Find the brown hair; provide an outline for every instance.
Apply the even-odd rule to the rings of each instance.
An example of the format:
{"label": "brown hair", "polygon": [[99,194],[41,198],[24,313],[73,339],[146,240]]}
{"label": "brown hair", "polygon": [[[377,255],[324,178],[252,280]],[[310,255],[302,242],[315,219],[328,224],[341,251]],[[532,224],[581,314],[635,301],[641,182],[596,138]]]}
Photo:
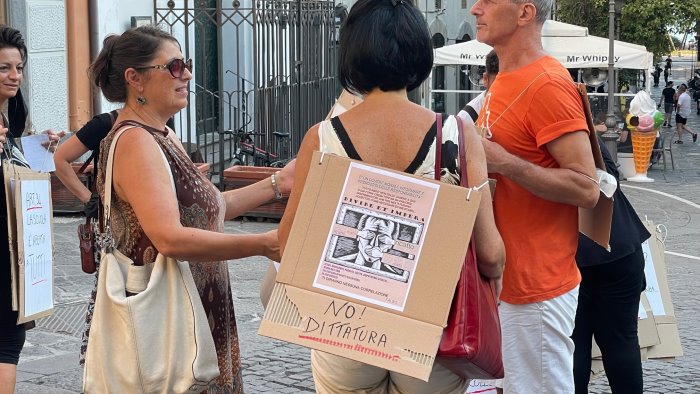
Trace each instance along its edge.
{"label": "brown hair", "polygon": [[103,47],[96,59],[90,66],[89,70],[90,78],[95,85],[99,87],[106,98],[111,102],[125,102],[127,97],[127,84],[125,78],[125,71],[129,68],[136,68],[147,66],[154,59],[158,50],[163,42],[168,40],[179,44],[173,36],[157,27],[149,25],[130,29],[120,35],[108,35],[103,42]]}

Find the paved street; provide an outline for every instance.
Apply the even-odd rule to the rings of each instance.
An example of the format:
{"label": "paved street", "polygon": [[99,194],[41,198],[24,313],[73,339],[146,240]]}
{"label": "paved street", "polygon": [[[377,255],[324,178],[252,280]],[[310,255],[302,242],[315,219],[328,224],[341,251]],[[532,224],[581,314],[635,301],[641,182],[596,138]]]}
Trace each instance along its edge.
{"label": "paved street", "polygon": [[[672,146],[676,169],[664,171],[657,164],[648,174],[657,182],[645,184],[623,182],[624,191],[641,216],[645,216],[668,229],[666,244],[666,265],[685,356],[671,362],[657,361],[644,361],[646,393],[700,392],[700,292],[696,286],[700,281],[700,247],[698,241],[700,230],[700,144],[693,144],[688,136],[685,144]],[[19,367],[17,393],[80,393],[82,385],[82,371],[78,366],[78,353],[85,306],[94,282],[93,276],[81,273],[76,228],[81,218],[60,216],[55,218],[56,267],[55,274],[57,307],[54,316],[39,321],[37,328],[29,331]],[[262,258],[250,258],[229,263],[240,335],[245,384],[247,393],[285,393],[314,392],[309,367],[308,350],[258,336],[256,332],[263,312],[258,297],[258,285],[268,263]],[[265,231],[275,227],[274,223],[250,221],[227,222],[226,231],[233,233],[251,233]],[[677,62],[674,56],[673,81],[687,80],[689,63]],[[592,383],[591,392],[598,393],[608,392],[604,377]],[[688,125],[700,133],[700,117],[693,112]],[[654,88],[653,95],[657,100],[661,89]]]}

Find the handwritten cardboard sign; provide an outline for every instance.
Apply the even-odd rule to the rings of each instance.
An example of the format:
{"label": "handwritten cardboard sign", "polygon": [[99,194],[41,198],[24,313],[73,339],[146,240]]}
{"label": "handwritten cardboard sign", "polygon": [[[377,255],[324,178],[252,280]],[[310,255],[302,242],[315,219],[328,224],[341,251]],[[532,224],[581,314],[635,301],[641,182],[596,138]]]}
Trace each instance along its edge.
{"label": "handwritten cardboard sign", "polygon": [[51,314],[53,310],[53,224],[51,192],[49,174],[31,173],[15,173],[14,204],[16,218],[17,250],[19,314],[18,323],[23,323]]}
{"label": "handwritten cardboard sign", "polygon": [[19,270],[17,262],[17,217],[15,207],[15,181],[19,173],[27,174],[32,172],[30,169],[12,164],[3,160],[2,165],[3,176],[5,191],[7,222],[8,244],[10,258],[11,278],[12,308],[15,311],[19,310],[19,292],[18,288],[19,278]]}
{"label": "handwritten cardboard sign", "polygon": [[425,380],[430,375],[473,227],[481,196],[477,190],[468,197],[467,189],[377,167],[369,168],[364,164],[342,157],[315,152],[273,290],[259,332],[263,335],[334,354]]}

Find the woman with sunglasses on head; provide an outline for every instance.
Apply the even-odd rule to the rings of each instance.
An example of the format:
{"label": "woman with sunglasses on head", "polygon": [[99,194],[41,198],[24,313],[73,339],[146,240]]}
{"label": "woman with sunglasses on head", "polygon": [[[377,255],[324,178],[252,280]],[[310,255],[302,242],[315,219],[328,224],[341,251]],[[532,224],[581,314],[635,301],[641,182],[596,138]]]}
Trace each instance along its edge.
{"label": "woman with sunglasses on head", "polygon": [[[90,68],[91,78],[110,102],[124,102],[113,129],[102,142],[97,185],[100,196],[104,200],[107,154],[118,132],[124,130],[114,151],[111,227],[117,249],[139,265],[153,263],[158,253],[183,261],[188,261],[210,325],[217,353],[220,375],[208,388],[208,392],[242,393],[240,354],[227,265],[225,260],[260,255],[279,260],[279,250],[276,230],[261,234],[232,235],[223,233],[223,222],[289,191],[292,181],[293,166],[286,167],[273,178],[266,179],[245,188],[221,193],[203,174],[199,173],[173,132],[166,125],[167,120],[187,105],[192,66],[191,61],[183,59],[179,44],[171,35],[153,26],[142,26],[105,38],[102,50]],[[171,183],[171,173],[175,184],[175,191]]]}
{"label": "woman with sunglasses on head", "polygon": [[[28,110],[24,102],[20,88],[27,59],[27,49],[21,34],[18,30],[7,26],[0,26],[0,106],[3,110],[0,120],[0,155],[15,165],[29,167],[16,141],[24,134],[27,122]],[[4,187],[4,182],[0,182],[0,261],[0,394],[14,393],[16,378],[16,366],[25,341],[25,329],[33,327],[33,322],[17,325],[18,313],[12,310],[11,275],[9,248],[7,240],[8,236],[6,197]],[[52,151],[64,133],[55,133],[50,129],[43,132],[49,136],[49,147]]]}
{"label": "woman with sunglasses on head", "polygon": [[[298,162],[294,186],[280,226],[280,244],[284,249],[311,164],[312,152],[319,151],[340,155],[368,163],[433,179],[435,174],[436,149],[441,149],[441,179],[446,183],[459,184],[458,145],[458,121],[463,123],[469,185],[480,185],[487,179],[484,151],[474,127],[453,116],[444,116],[442,141],[437,141],[437,122],[435,113],[409,101],[406,92],[421,85],[430,73],[433,62],[433,49],[429,31],[423,16],[411,0],[359,0],[353,6],[341,29],[339,67],[341,84],[349,91],[364,96],[364,100],[348,111],[312,127],[306,134],[297,157]],[[465,393],[469,382],[435,362],[428,382],[324,352],[311,350],[311,365],[317,393],[359,393],[372,394],[395,393],[428,394]],[[474,229],[479,269],[485,276],[496,279],[501,276],[505,255],[503,243],[495,225],[489,189],[484,187]],[[441,262],[428,260],[437,270]]]}

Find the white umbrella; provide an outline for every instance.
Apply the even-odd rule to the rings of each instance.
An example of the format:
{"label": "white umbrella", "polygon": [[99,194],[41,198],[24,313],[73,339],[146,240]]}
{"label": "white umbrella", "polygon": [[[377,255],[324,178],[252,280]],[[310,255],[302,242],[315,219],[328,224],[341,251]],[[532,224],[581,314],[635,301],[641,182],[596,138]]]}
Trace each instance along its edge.
{"label": "white umbrella", "polygon": [[[587,35],[587,28],[553,21],[547,21],[543,28],[542,44],[546,52],[556,58],[567,68],[608,68],[609,39]],[[484,65],[486,55],[493,49],[489,45],[474,40],[442,47],[435,50],[434,66],[449,65]],[[645,47],[620,41],[615,41],[615,68],[649,70],[653,65],[653,54],[647,52]]]}

